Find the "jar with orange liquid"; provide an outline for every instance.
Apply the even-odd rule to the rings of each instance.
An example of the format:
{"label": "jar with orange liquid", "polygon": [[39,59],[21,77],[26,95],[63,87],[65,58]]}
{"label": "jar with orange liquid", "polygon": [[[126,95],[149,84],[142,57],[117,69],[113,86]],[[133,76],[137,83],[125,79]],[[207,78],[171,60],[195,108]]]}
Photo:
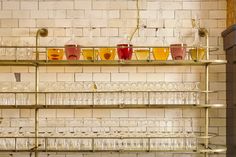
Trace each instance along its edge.
{"label": "jar with orange liquid", "polygon": [[[47,50],[47,54],[48,60],[62,60],[64,55],[64,49],[62,48],[58,48],[54,47],[56,48],[48,48]],[[54,39],[49,42],[49,44],[50,46],[55,45],[56,45],[56,40],[54,36]]]}
{"label": "jar with orange liquid", "polygon": [[99,48],[99,56],[101,60],[114,60],[115,59],[116,49],[114,48]]}
{"label": "jar with orange liquid", "polygon": [[93,48],[84,48],[82,49],[83,59],[86,60],[97,60],[98,52],[98,50]]}
{"label": "jar with orange liquid", "polygon": [[169,56],[170,51],[169,47],[157,47],[153,48],[153,56],[155,60],[167,60]]}
{"label": "jar with orange liquid", "polygon": [[64,55],[64,49],[60,48],[48,48],[47,51],[48,60],[62,60]]}

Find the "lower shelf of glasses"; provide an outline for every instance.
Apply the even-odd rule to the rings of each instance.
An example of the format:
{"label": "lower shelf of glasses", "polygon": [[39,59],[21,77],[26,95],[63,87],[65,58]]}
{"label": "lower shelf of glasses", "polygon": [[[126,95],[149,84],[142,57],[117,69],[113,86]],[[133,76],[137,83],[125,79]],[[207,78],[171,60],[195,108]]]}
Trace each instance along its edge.
{"label": "lower shelf of glasses", "polygon": [[42,109],[124,109],[130,109],[135,108],[133,109],[144,108],[221,108],[225,106],[224,104],[154,104],[156,105],[141,104],[137,105],[133,104],[121,104],[119,105],[0,105],[0,109],[37,109],[35,108]]}
{"label": "lower shelf of glasses", "polygon": [[[214,144],[210,145],[209,144],[208,148],[205,148],[204,145],[200,145],[197,149],[188,150],[184,149],[175,149],[177,150],[169,149],[137,149],[136,147],[129,149],[104,149],[104,150],[93,148],[95,149],[69,149],[71,148],[65,149],[62,148],[58,149],[44,149],[38,148],[37,151],[40,152],[159,152],[178,153],[207,153],[211,154],[220,153],[225,153],[227,150],[226,146],[222,145],[212,145]],[[0,150],[0,152],[33,152],[36,150],[33,148],[29,149],[23,149],[19,150],[15,149],[4,150]]]}

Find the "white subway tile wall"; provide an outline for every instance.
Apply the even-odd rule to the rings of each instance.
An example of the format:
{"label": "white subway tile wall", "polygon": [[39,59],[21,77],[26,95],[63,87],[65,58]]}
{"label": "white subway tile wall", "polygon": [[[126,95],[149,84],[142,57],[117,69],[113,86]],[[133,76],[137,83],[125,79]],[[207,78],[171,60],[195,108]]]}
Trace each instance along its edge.
{"label": "white subway tile wall", "polygon": [[[3,43],[8,45],[19,44],[26,40],[31,46],[35,44],[35,34],[38,28],[45,27],[49,29],[49,36],[45,38],[40,38],[40,45],[48,46],[53,37],[58,38],[56,45],[63,45],[70,39],[72,27],[79,45],[108,45],[113,46],[117,44],[125,34],[130,34],[134,29],[136,25],[136,5],[134,0],[36,0],[1,0],[0,15],[0,38]],[[191,44],[195,38],[191,27],[191,19],[197,16],[200,20],[200,25],[207,28],[210,33],[210,45],[219,48],[219,51],[209,53],[211,59],[225,59],[222,39],[220,33],[226,28],[226,0],[161,0],[140,0],[140,9],[141,25],[146,25],[148,29],[136,33],[132,42],[135,45],[159,45],[163,43],[164,37],[168,43],[176,41],[176,35],[179,29],[185,43]],[[82,67],[41,67],[39,78],[40,82],[62,82],[67,81],[71,82],[88,81],[109,81],[113,82],[126,81],[155,82],[159,81],[176,82],[201,82],[200,87],[204,90],[204,67],[198,67],[182,66],[178,67],[160,66],[145,67],[137,66],[133,67],[127,66],[86,66]],[[192,118],[194,130],[204,130],[204,110],[198,109],[181,109],[108,109],[104,110],[90,109],[70,109],[62,110],[58,109],[40,110],[40,118],[47,118],[47,122],[42,119],[39,123],[45,129],[49,126],[53,128],[65,126],[66,119],[70,118],[70,122],[67,127],[73,127],[80,124],[73,124],[73,119],[82,118],[127,118],[125,120],[143,118]],[[50,153],[50,157],[145,157],[156,157],[160,156],[171,157],[201,157],[202,155],[197,155],[164,153],[76,153]],[[225,97],[226,84],[225,71],[225,66],[211,66],[210,71],[210,89],[220,91],[210,95],[210,103],[226,103]],[[226,121],[225,109],[215,109],[210,111],[210,130],[221,135],[210,142],[224,144],[226,140],[225,135]],[[3,82],[9,81],[16,82],[14,73],[21,73],[21,81],[30,82],[34,82],[34,68],[27,67],[3,66],[0,69],[0,81]],[[34,111],[29,109],[16,110],[2,109],[0,115],[4,120],[0,125],[0,127],[14,127],[12,119],[17,118],[17,120],[24,119],[29,120],[34,117]],[[28,123],[22,123],[22,126],[29,127],[34,127],[33,120]],[[25,153],[12,153],[13,156],[22,157],[29,156]],[[6,153],[0,153],[1,157],[10,156]],[[89,37],[91,33],[91,27],[96,28],[92,30],[93,39]],[[41,153],[39,157],[46,157],[47,153]],[[213,155],[219,157],[224,157],[225,153],[220,155]],[[131,127],[138,124],[130,123]]]}

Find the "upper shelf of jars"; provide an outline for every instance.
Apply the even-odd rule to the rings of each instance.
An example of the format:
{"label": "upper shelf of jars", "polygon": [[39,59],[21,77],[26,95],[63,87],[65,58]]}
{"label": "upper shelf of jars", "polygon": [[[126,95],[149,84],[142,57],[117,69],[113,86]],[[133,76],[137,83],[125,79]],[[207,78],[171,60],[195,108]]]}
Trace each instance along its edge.
{"label": "upper shelf of jars", "polygon": [[57,46],[41,46],[36,48],[35,46],[0,46],[0,65],[11,65],[34,66],[45,66],[56,65],[67,66],[90,65],[125,65],[129,66],[142,65],[205,65],[212,64],[216,65],[220,64],[224,64],[228,61],[224,60],[216,60],[206,59],[210,52],[217,51],[217,48],[203,47],[190,47],[186,45],[182,44],[175,44],[168,46],[159,46],[155,47],[145,46],[135,46],[122,44],[115,47],[100,46],[92,47],[87,47],[75,45]]}

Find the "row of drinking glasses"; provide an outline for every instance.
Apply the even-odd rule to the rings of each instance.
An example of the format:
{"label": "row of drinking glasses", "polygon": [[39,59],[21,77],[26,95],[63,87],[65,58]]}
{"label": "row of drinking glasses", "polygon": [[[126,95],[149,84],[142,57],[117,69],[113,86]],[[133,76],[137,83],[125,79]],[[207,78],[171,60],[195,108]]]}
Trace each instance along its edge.
{"label": "row of drinking glasses", "polygon": [[[199,82],[190,83],[174,82],[44,82],[39,84],[39,90],[42,92],[55,92],[53,91],[62,92],[75,92],[82,91],[80,92],[87,91],[199,91]],[[0,82],[0,92],[23,92],[34,91],[33,87],[34,87],[33,83],[29,82]]]}
{"label": "row of drinking glasses", "polygon": [[[0,47],[0,59],[3,60],[32,60],[33,58],[33,49],[29,47],[19,47],[11,48],[13,47],[9,48],[10,47],[6,48],[2,47],[1,49]],[[28,43],[25,43],[25,46],[28,46]]]}
{"label": "row of drinking glasses", "polygon": [[141,104],[148,104],[152,105],[159,104],[199,104],[200,98],[200,94],[197,92],[111,92],[109,93],[51,93],[46,94],[46,105],[115,105],[122,104],[127,105],[132,104],[136,105]]}
{"label": "row of drinking glasses", "polygon": [[[75,136],[72,134],[78,134],[90,136],[105,136],[108,134],[115,134],[118,136],[131,136],[136,134],[144,136],[154,133],[155,134],[163,134],[163,136],[166,134],[171,135],[180,134],[186,135],[193,134],[193,122],[191,118],[140,118],[136,117],[136,118],[90,118],[39,118],[42,136],[48,136],[43,134],[50,133],[49,137],[53,136],[57,136],[54,134],[63,133],[67,136]],[[7,136],[8,134],[12,134],[8,136],[28,135],[35,130],[31,127],[34,123],[34,118],[23,118],[11,119],[5,118],[0,120],[1,124],[11,124],[11,127],[0,127],[0,132],[1,136]]]}
{"label": "row of drinking glasses", "polygon": [[32,82],[0,82],[0,92],[26,92],[33,91],[33,88],[34,86]]}
{"label": "row of drinking glasses", "polygon": [[28,94],[12,94],[8,93],[10,94],[0,94],[0,105],[31,105],[34,103],[32,102],[31,102],[30,96],[32,95]]}
{"label": "row of drinking glasses", "polygon": [[[130,131],[117,131],[120,129],[116,129],[118,130],[113,132],[111,131],[107,131],[108,129],[104,129],[105,131],[99,131],[101,132],[93,131],[86,131],[64,132],[51,131],[43,132],[40,131],[39,134],[40,137],[108,137],[117,137],[121,138],[130,137],[195,137],[195,135],[191,127],[187,128],[178,127],[174,127],[168,126],[170,127],[151,128],[153,129],[144,132]],[[34,137],[34,133],[31,128],[31,133],[30,131],[26,131],[4,132],[0,132],[1,137]],[[84,130],[82,129],[74,129],[77,130]]]}
{"label": "row of drinking glasses", "polygon": [[[197,138],[149,138],[151,139],[143,138],[121,139],[89,139],[69,138],[40,138],[38,144],[39,142],[39,149],[56,150],[150,150],[197,150]],[[16,149],[19,150],[26,150],[34,148],[34,138],[0,138],[0,150],[12,150]]]}
{"label": "row of drinking glasses", "polygon": [[199,91],[199,82],[190,83],[174,82],[51,82],[45,83],[47,82],[43,83],[40,83],[39,87],[41,87],[39,91],[51,92],[55,91],[62,92],[68,91],[72,92],[81,91]]}

